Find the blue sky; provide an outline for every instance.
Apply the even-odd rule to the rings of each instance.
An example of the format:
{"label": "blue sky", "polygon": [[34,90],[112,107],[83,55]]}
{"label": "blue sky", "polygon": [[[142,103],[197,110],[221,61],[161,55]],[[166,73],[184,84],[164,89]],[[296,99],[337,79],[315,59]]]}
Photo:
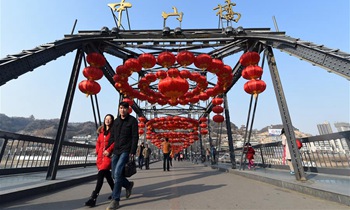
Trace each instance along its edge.
{"label": "blue sky", "polygon": [[[30,1],[20,0],[0,1],[1,10],[0,57],[31,49],[43,44],[63,39],[65,34],[70,34],[75,20],[77,19],[75,33],[79,30],[100,30],[104,25],[112,29],[115,25],[108,3],[116,3],[120,1],[92,0],[70,0],[50,1],[38,0]],[[350,8],[348,0],[326,1],[313,0],[303,1],[299,0],[289,1],[271,0],[267,1],[255,0],[236,0],[234,10],[242,14],[241,20],[232,26],[241,26],[245,28],[270,28],[275,31],[272,17],[275,16],[280,31],[284,31],[289,36],[350,53],[349,18]],[[336,122],[349,122],[350,114],[350,82],[344,78],[279,51],[275,50],[277,64],[292,120],[293,125],[302,131],[314,135],[318,134],[316,124],[327,122],[332,124]],[[10,117],[15,116],[28,117],[33,114],[36,119],[60,118],[75,53],[70,53],[31,72],[23,75],[16,80],[12,80],[0,87],[0,112]],[[184,13],[182,28],[186,29],[205,28],[218,28],[218,18],[213,8],[220,4],[224,4],[224,0],[150,0],[144,1],[128,0],[133,6],[128,11],[131,29],[163,29],[162,11],[171,12],[174,5],[179,11]],[[260,129],[266,126],[274,124],[281,124],[281,119],[268,68],[264,66],[263,80],[267,83],[267,90],[260,95],[254,123],[254,128]],[[232,122],[238,126],[246,124],[250,96],[244,92],[243,87],[246,80],[242,79],[228,92],[230,117]],[[105,78],[99,81],[103,89],[98,95],[99,105],[102,117],[109,112],[116,115],[119,96]],[[70,117],[70,122],[94,121],[89,99],[77,89]],[[229,65],[234,66],[239,58],[240,54],[223,61]],[[168,17],[167,25],[173,28],[180,26],[178,22]],[[109,61],[116,67],[121,64],[121,60]],[[124,12],[122,23],[127,28],[126,16]],[[79,81],[85,79],[81,73]]]}

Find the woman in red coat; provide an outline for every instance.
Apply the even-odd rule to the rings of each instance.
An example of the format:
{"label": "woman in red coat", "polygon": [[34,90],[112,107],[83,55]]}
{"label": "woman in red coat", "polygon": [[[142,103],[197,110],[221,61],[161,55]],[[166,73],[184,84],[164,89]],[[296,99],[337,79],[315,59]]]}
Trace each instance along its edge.
{"label": "woman in red coat", "polygon": [[251,167],[254,167],[254,156],[255,152],[254,147],[253,149],[250,143],[246,143],[245,147],[246,157],[248,160],[248,169],[251,169]]}
{"label": "woman in red coat", "polygon": [[[96,200],[98,196],[103,184],[104,179],[105,177],[112,191],[114,187],[114,181],[112,178],[110,168],[111,170],[111,157],[107,156],[106,156],[102,153],[106,150],[110,136],[110,128],[111,128],[114,121],[114,116],[110,114],[107,114],[104,119],[104,125],[98,128],[98,137],[96,143],[96,154],[97,156],[96,165],[98,169],[97,180],[96,186],[89,200],[85,202],[85,206],[89,206],[91,207],[95,206],[96,202]],[[112,151],[115,145],[111,145],[107,150],[109,154],[112,154]]]}

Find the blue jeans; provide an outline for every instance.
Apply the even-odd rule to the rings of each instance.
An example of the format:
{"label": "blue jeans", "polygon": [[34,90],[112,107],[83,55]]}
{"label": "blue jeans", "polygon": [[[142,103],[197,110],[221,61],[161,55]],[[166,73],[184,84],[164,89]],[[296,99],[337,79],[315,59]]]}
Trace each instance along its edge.
{"label": "blue jeans", "polygon": [[129,158],[129,154],[128,152],[124,152],[123,154],[117,155],[114,154],[112,158],[112,174],[115,181],[115,182],[112,194],[112,198],[117,201],[120,201],[120,196],[122,187],[126,188],[130,186],[130,182],[125,178],[123,173],[125,165],[128,162]]}

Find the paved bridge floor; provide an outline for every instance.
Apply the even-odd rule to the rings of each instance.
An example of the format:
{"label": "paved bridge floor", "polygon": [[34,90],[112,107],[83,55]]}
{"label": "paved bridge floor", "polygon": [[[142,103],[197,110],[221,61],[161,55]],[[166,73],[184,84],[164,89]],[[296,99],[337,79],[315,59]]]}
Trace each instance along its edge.
{"label": "paved bridge floor", "polygon": [[[349,209],[350,182],[349,177],[334,177],[318,175],[310,176],[307,182],[301,183],[295,180],[294,176],[290,176],[287,171],[283,171],[267,169],[257,169],[253,171],[244,170],[228,170],[223,167],[215,168],[201,164],[195,164],[185,161],[181,162],[173,161],[173,166],[169,172],[163,172],[162,167],[162,162],[153,163],[150,170],[138,170],[137,174],[130,178],[135,184],[132,195],[129,199],[125,199],[125,190],[122,191],[122,196],[119,209],[217,209],[221,210],[238,209]],[[14,210],[21,209],[35,210],[48,209],[52,210],[61,209],[92,209],[84,206],[85,202],[94,188],[96,182],[93,178],[96,173],[96,167],[81,169],[71,169],[64,172],[58,171],[57,180],[49,181],[45,180],[45,175],[41,173],[34,175],[18,177],[14,176],[8,177],[0,177],[1,199],[8,199],[12,197],[12,201],[0,202],[0,209]],[[105,209],[109,203],[107,199],[111,192],[106,181],[97,200],[97,205],[94,209]],[[78,185],[76,183],[85,179],[88,176],[90,181],[86,180]],[[336,198],[338,202],[330,201],[332,196]],[[330,196],[330,199],[321,196]],[[316,176],[320,180],[327,181],[317,181]],[[41,191],[47,191],[44,195]]]}

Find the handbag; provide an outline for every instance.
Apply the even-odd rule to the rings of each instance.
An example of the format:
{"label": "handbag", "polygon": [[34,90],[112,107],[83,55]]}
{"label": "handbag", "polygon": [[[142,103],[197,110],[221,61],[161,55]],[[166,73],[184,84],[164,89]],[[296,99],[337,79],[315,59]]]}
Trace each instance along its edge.
{"label": "handbag", "polygon": [[135,174],[136,174],[137,170],[136,168],[136,164],[134,158],[131,158],[126,164],[124,168],[124,176],[126,177],[130,177]]}

